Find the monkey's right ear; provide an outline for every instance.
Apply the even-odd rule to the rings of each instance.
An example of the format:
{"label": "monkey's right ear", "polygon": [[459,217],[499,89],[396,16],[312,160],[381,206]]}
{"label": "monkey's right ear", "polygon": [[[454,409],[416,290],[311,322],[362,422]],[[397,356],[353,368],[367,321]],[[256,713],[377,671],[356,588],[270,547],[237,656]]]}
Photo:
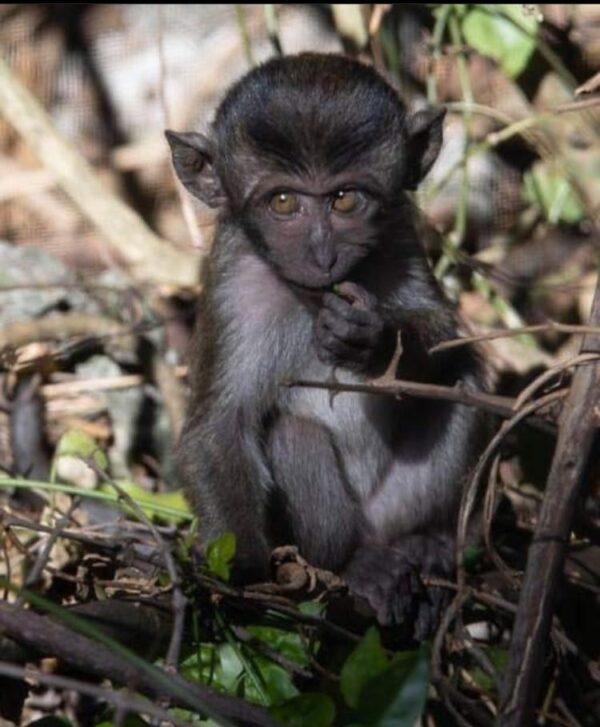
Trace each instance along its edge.
{"label": "monkey's right ear", "polygon": [[190,193],[212,208],[218,207],[222,203],[224,196],[222,188],[214,166],[213,149],[211,142],[203,135],[193,132],[187,132],[183,133],[166,130],[165,135],[171,149],[173,163],[177,176]]}
{"label": "monkey's right ear", "polygon": [[405,129],[407,156],[404,188],[414,190],[430,170],[437,158],[441,148],[443,139],[443,121],[446,114],[446,109],[441,107],[428,107],[416,112],[408,113],[405,124]]}

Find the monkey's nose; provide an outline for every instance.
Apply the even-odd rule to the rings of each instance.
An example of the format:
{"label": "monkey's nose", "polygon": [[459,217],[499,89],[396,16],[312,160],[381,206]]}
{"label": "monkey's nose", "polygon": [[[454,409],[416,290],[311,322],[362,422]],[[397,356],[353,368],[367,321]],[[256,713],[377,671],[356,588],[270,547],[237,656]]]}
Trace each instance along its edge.
{"label": "monkey's nose", "polygon": [[337,260],[338,255],[334,245],[326,241],[320,241],[320,242],[312,246],[315,260],[319,268],[326,272],[330,272]]}

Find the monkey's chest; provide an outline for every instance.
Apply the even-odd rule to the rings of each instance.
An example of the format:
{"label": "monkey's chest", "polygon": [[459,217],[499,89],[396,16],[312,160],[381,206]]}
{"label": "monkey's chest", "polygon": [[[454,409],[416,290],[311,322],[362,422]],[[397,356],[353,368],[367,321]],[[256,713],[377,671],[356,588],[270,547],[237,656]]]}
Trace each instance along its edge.
{"label": "monkey's chest", "polygon": [[[355,492],[362,498],[367,498],[376,491],[392,461],[395,430],[393,405],[391,400],[353,392],[333,392],[325,390],[307,388],[294,390],[286,407],[288,413],[321,424],[324,435],[334,448],[345,478]],[[315,363],[302,377],[317,380],[332,380],[332,369]],[[365,383],[350,372],[336,369],[335,380],[341,384]]]}

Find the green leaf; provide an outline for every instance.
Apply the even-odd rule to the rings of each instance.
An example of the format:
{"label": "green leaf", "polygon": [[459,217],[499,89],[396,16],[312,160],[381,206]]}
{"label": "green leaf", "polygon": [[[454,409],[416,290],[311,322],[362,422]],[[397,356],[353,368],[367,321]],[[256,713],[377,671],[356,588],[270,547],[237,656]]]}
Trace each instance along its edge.
{"label": "green leaf", "polygon": [[585,212],[569,181],[557,167],[551,163],[538,161],[532,167],[524,176],[522,193],[525,201],[539,206],[547,221],[553,224],[560,222],[574,224],[580,221],[584,216]]}
{"label": "green leaf", "polygon": [[524,70],[535,48],[538,20],[531,14],[525,14],[522,5],[499,4],[495,5],[482,4],[472,6],[462,19],[462,33],[467,43],[477,51],[496,60],[510,77],[515,78]]}
{"label": "green leaf", "polygon": [[217,661],[217,647],[211,643],[200,644],[194,652],[181,662],[180,667],[180,671],[183,676],[189,679],[207,684],[211,683]]}
{"label": "green leaf", "polygon": [[279,653],[302,666],[306,666],[309,662],[309,658],[301,636],[297,632],[284,630],[279,628],[260,626],[248,626],[248,631],[257,638],[266,643]]}
{"label": "green leaf", "polygon": [[469,671],[470,678],[481,690],[489,695],[493,694],[495,690],[495,684],[493,678],[480,667],[478,666],[472,666]]}
{"label": "green leaf", "polygon": [[[285,669],[263,657],[254,656],[253,663],[262,681],[262,686],[269,700],[267,704],[276,704],[293,698],[299,695],[299,691],[293,683],[291,675]],[[244,673],[244,697],[253,703],[264,704],[260,691],[256,686],[247,671]]]}
{"label": "green leaf", "polygon": [[236,537],[233,532],[227,531],[220,535],[217,539],[210,543],[207,548],[207,565],[210,572],[216,575],[224,580],[228,580],[230,575],[230,565],[235,555],[236,549]]}
{"label": "green leaf", "polygon": [[485,549],[476,545],[469,545],[464,548],[463,561],[464,566],[469,572],[473,572],[481,562],[485,554]]}
{"label": "green leaf", "polygon": [[[115,484],[135,501],[150,520],[159,516],[161,520],[177,524],[187,520],[185,514],[191,512],[182,490],[163,493],[151,493],[134,482],[124,479],[114,479]],[[109,483],[100,484],[99,490],[108,493],[115,493],[116,489]],[[168,515],[161,513],[157,513],[153,506],[158,507],[172,508],[174,512]],[[183,514],[179,517],[175,512],[179,510]]]}
{"label": "green leaf", "polygon": [[190,525],[186,530],[182,532],[181,537],[177,539],[176,544],[178,557],[183,561],[188,562],[192,557],[192,553],[198,537],[198,518],[194,517]]}
{"label": "green leaf", "polygon": [[219,655],[220,667],[216,681],[231,693],[235,693],[235,688],[244,671],[243,663],[240,659],[236,650],[230,644],[223,644],[219,649]]}
{"label": "green leaf", "polygon": [[107,471],[108,467],[108,460],[105,453],[100,447],[97,441],[87,434],[79,430],[68,430],[63,434],[58,443],[55,452],[55,460],[60,457],[65,456],[79,457],[83,460],[91,460],[103,471]]}
{"label": "green leaf", "polygon": [[424,644],[418,652],[403,652],[396,655],[389,666],[366,684],[361,691],[357,712],[358,721],[367,727],[412,727],[421,715],[425,705],[429,684],[429,650]]}
{"label": "green leaf", "polygon": [[289,727],[328,727],[332,724],[335,717],[335,705],[327,695],[306,693],[295,697],[270,709],[270,713],[276,720]]}
{"label": "green leaf", "polygon": [[340,687],[345,700],[349,706],[354,707],[358,705],[361,692],[364,686],[372,679],[384,671],[388,666],[389,661],[381,644],[379,633],[375,625],[368,630],[363,638],[347,659],[343,666],[340,674],[341,680]]}
{"label": "green leaf", "polygon": [[198,650],[183,661],[180,667],[181,674],[189,679],[203,683],[230,693],[236,694],[244,673],[244,666],[236,649],[228,643],[217,645],[210,643],[205,643],[200,645]]}
{"label": "green leaf", "polygon": [[326,605],[324,602],[310,601],[305,601],[298,604],[298,608],[303,614],[319,617],[323,615],[326,609]]}
{"label": "green leaf", "polygon": [[497,646],[490,646],[488,647],[483,647],[486,654],[497,672],[503,673],[507,665],[509,654],[508,649]]}
{"label": "green leaf", "polygon": [[[482,647],[483,651],[490,661],[497,674],[502,674],[505,670],[508,659],[508,650],[497,646],[487,647]],[[491,693],[495,692],[496,686],[494,679],[479,666],[474,666],[468,671],[473,680],[480,688],[486,692]]]}

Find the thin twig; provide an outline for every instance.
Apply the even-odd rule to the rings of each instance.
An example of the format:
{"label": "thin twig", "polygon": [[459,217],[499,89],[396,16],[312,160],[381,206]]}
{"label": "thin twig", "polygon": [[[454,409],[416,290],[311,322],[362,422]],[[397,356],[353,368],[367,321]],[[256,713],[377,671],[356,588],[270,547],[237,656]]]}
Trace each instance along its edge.
{"label": "thin twig", "polygon": [[[71,503],[67,512],[59,518],[49,535],[33,566],[27,575],[24,584],[24,588],[30,588],[37,584],[50,557],[51,551],[59,537],[62,537],[64,529],[71,519],[72,514],[80,504],[76,497]],[[20,595],[15,602],[22,605],[23,600]]]}
{"label": "thin twig", "polygon": [[496,454],[493,460],[488,479],[488,483],[484,500],[484,516],[483,531],[486,548],[492,560],[502,575],[511,586],[513,586],[518,575],[513,569],[508,566],[498,552],[493,542],[491,530],[495,508],[498,476],[498,472],[500,464],[500,455]]}
{"label": "thin twig", "polygon": [[469,521],[475,504],[480,482],[489,460],[508,434],[522,421],[536,411],[567,396],[567,390],[559,390],[546,395],[524,407],[503,423],[500,429],[492,439],[482,454],[468,484],[463,494],[459,516],[459,522],[457,542],[457,574],[459,587],[464,587],[466,580],[466,575],[464,563],[464,552]]}
{"label": "thin twig", "polygon": [[[164,14],[165,10],[163,4],[157,4],[157,28],[159,75],[159,95],[165,128],[171,128],[171,118],[166,90],[167,76],[167,68],[164,45],[164,33],[165,23]],[[175,174],[176,189],[183,218],[194,248],[202,250],[204,246],[204,238],[200,229],[191,199]]]}
{"label": "thin twig", "polygon": [[514,406],[515,410],[519,409],[538,391],[549,381],[569,368],[582,365],[600,360],[600,354],[588,353],[578,355],[556,365],[551,367],[537,377],[526,387],[521,391],[515,402]]}
{"label": "thin twig", "polygon": [[274,53],[278,56],[283,55],[283,52],[279,35],[279,26],[276,9],[274,4],[266,4],[263,6],[264,10],[264,14],[268,37],[271,43]]}
{"label": "thin twig", "polygon": [[313,673],[309,671],[271,647],[265,642],[254,636],[243,627],[235,625],[231,627],[236,638],[264,656],[284,669],[294,675],[309,679],[313,677]]}
{"label": "thin twig", "polygon": [[[460,186],[458,203],[456,209],[454,228],[447,237],[447,245],[435,268],[435,274],[438,279],[442,279],[463,243],[467,228],[468,216],[469,172],[468,160],[471,141],[472,115],[469,108],[474,100],[465,53],[461,50],[456,56],[458,74],[461,91],[465,105],[463,113],[463,121],[465,137],[464,146],[459,163],[460,174]],[[452,41],[455,46],[462,48],[462,34],[455,7],[451,6],[453,11],[448,15],[448,25]]]}
{"label": "thin twig", "polygon": [[92,458],[84,460],[98,475],[105,483],[110,484],[124,501],[132,508],[136,515],[146,526],[152,535],[160,552],[172,585],[172,602],[173,624],[171,637],[165,660],[165,665],[167,669],[173,672],[177,671],[183,637],[185,614],[187,600],[183,593],[179,573],[170,549],[161,534],[134,499],[99,467],[98,467]]}
{"label": "thin twig", "polygon": [[427,99],[430,104],[435,104],[438,100],[436,77],[436,71],[442,55],[442,40],[446,27],[449,15],[453,11],[452,4],[441,4],[438,9],[437,16],[432,35],[432,46],[430,60],[429,71],[427,77]]}
{"label": "thin twig", "polygon": [[251,605],[266,610],[274,611],[299,623],[326,631],[345,640],[355,643],[360,640],[360,636],[324,618],[304,613],[296,608],[290,600],[278,597],[232,586],[200,573],[197,578],[199,582],[210,590],[241,602],[246,610]]}
{"label": "thin twig", "polygon": [[[467,389],[459,385],[453,387],[396,379],[392,383],[380,384],[376,383],[354,384],[333,381],[285,380],[280,383],[281,386],[323,389],[336,392],[363,393],[398,397],[404,395],[420,398],[442,400],[479,408],[502,417],[511,417],[514,413],[514,400],[509,397],[494,395],[479,391]],[[536,420],[536,425],[550,433],[554,431],[544,422]]]}
{"label": "thin twig", "polygon": [[565,324],[553,321],[548,321],[547,323],[521,327],[504,330],[496,330],[472,336],[467,336],[446,341],[438,344],[429,349],[430,354],[445,350],[448,350],[473,343],[536,333],[557,332],[579,335],[590,334],[600,334],[600,327],[587,325],[571,324]]}

